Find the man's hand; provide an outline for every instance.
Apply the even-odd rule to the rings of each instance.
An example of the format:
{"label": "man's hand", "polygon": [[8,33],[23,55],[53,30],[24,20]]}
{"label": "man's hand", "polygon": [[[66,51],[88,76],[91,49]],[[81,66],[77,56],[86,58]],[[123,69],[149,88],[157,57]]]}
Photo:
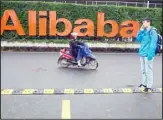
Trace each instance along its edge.
{"label": "man's hand", "polygon": [[152,60],[152,58],[153,57],[149,56],[147,58],[148,61]]}
{"label": "man's hand", "polygon": [[140,29],[140,30],[144,30],[144,26],[142,25]]}

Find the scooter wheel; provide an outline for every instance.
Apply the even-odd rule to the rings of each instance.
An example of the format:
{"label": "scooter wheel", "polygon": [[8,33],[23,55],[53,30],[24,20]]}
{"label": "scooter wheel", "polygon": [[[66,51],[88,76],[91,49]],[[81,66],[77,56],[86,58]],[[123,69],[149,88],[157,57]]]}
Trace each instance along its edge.
{"label": "scooter wheel", "polygon": [[68,67],[69,66],[69,62],[68,64],[67,59],[62,59],[64,58],[58,60],[59,64],[63,67]]}
{"label": "scooter wheel", "polygon": [[93,70],[97,69],[98,67],[98,62],[95,60],[91,60],[88,65],[89,68]]}

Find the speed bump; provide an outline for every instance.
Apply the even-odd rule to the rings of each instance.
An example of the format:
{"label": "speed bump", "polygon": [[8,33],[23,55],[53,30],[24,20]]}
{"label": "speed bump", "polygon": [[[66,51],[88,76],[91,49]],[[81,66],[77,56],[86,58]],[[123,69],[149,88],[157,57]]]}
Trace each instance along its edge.
{"label": "speed bump", "polygon": [[66,89],[55,89],[55,94],[64,94],[64,90]]}
{"label": "speed bump", "polygon": [[[75,89],[71,88],[70,90],[69,88],[63,89],[52,88],[48,89],[1,89],[1,95],[55,95],[60,94],[58,95],[65,94],[129,94],[140,93],[144,93],[143,88],[101,88],[95,89],[91,88],[79,89]],[[152,89],[150,89],[152,90],[148,92],[150,93],[162,93],[162,88],[154,88]]]}
{"label": "speed bump", "polygon": [[103,89],[103,91],[105,94],[108,93],[113,93],[113,90],[111,89]]}
{"label": "speed bump", "polygon": [[44,94],[54,94],[54,89],[44,89]]}
{"label": "speed bump", "polygon": [[22,93],[24,89],[17,89],[13,90],[12,94],[13,94],[17,95],[22,94]]}
{"label": "speed bump", "polygon": [[122,88],[122,91],[126,93],[132,93],[133,92],[131,88]]}
{"label": "speed bump", "polygon": [[24,89],[22,92],[22,94],[33,94],[34,90],[35,89]]}
{"label": "speed bump", "polygon": [[84,93],[87,94],[93,94],[94,92],[94,90],[92,89],[84,89]]}
{"label": "speed bump", "polygon": [[65,89],[64,92],[64,94],[74,94],[74,89]]}
{"label": "speed bump", "polygon": [[122,91],[124,90],[123,89],[125,88],[120,88],[116,89],[113,89],[113,93],[126,93]]}
{"label": "speed bump", "polygon": [[82,89],[75,89],[74,92],[74,94],[84,94],[84,90]]}
{"label": "speed bump", "polygon": [[38,95],[46,94],[44,92],[45,88],[44,90],[42,89],[35,89],[33,93],[33,94]]}
{"label": "speed bump", "polygon": [[103,89],[94,89],[94,94],[102,94],[103,93]]}
{"label": "speed bump", "polygon": [[1,89],[1,95],[8,95],[12,94],[13,90],[14,89]]}

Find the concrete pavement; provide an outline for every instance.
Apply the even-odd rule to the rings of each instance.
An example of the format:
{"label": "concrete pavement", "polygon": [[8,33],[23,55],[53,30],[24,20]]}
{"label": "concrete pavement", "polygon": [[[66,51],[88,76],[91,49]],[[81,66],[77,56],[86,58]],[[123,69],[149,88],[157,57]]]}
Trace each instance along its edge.
{"label": "concrete pavement", "polygon": [[[96,71],[88,70],[81,68],[62,68],[57,64],[57,60],[59,56],[59,53],[27,53],[21,52],[23,53],[1,52],[1,72],[2,88],[104,88],[113,87],[117,88],[131,86],[136,86],[140,84],[141,80],[140,64],[138,55],[136,54],[95,54],[99,63],[99,67]],[[162,62],[162,56],[156,56],[154,63],[154,82],[153,87],[162,87],[162,66],[161,68]]]}
{"label": "concrete pavement", "polygon": [[[99,54],[101,53],[95,54],[99,63],[99,68],[95,71],[90,70],[81,68],[60,68],[57,62],[59,55],[58,53],[31,53],[5,52],[1,52],[1,89],[9,88],[14,89],[22,89],[29,88],[36,89],[65,88],[116,88],[135,87],[140,84],[141,80],[140,67],[139,58],[137,54]],[[12,95],[14,96],[8,95],[10,96],[1,95],[1,103],[2,109],[1,113],[2,118],[62,118],[62,109],[68,108],[63,106],[63,100],[70,100],[70,110],[71,118],[161,118],[162,108],[162,93],[142,94],[124,94],[86,95],[58,95],[50,96],[46,95],[42,96],[31,95],[23,96],[25,95],[18,96]],[[154,63],[154,82],[153,87],[156,88],[162,87],[162,56],[156,56]]]}
{"label": "concrete pavement", "polygon": [[37,119],[39,118],[60,119],[62,118],[62,109],[67,109],[67,107],[66,106],[62,108],[63,102],[63,100],[69,100],[70,102],[70,113],[68,113],[72,119],[76,119],[79,118],[84,119],[88,118],[91,119],[92,118],[96,119],[100,118],[107,119],[115,118],[119,119],[123,118],[130,119],[136,118],[138,119],[142,118],[147,119],[161,119],[162,117],[162,98],[161,100],[162,95],[160,94],[127,94],[129,95],[121,94],[113,94],[111,95],[76,95],[70,96],[72,95],[66,96],[68,95],[60,96],[61,95],[53,96],[2,96],[1,101],[1,114],[2,118],[28,119],[32,118]]}

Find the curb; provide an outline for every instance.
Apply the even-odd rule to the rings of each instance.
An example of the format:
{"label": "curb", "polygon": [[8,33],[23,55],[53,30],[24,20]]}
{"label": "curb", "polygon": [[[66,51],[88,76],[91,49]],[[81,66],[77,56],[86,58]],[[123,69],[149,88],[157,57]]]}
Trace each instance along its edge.
{"label": "curb", "polygon": [[[64,48],[68,48],[69,46],[68,44],[64,44],[48,43],[38,43],[26,42],[22,43],[18,42],[13,42],[1,41],[1,51],[24,51],[37,52],[35,51],[42,52],[58,52],[62,49]],[[123,44],[116,44],[100,43],[87,43],[88,47],[94,52],[128,52],[132,53],[134,52],[138,52],[139,46],[139,44],[129,44],[131,43]]]}
{"label": "curb", "polygon": [[[42,48],[46,47],[44,48],[51,47],[69,47],[69,44],[53,43],[40,43],[24,42],[13,42],[1,41],[1,47],[44,47]],[[126,43],[122,44],[115,44],[111,43],[113,44],[105,43],[85,43],[91,48],[138,48],[141,46],[138,44],[134,44],[128,43],[124,44]]]}
{"label": "curb", "polygon": [[[1,51],[14,51],[12,52],[16,51],[31,52],[58,52],[65,47],[52,47],[54,48],[50,47],[1,47]],[[91,51],[96,52],[120,52],[125,53],[123,52],[133,53],[138,52],[138,49],[132,48],[134,49],[130,48],[100,48],[96,47],[98,48],[91,48],[90,47]]]}

